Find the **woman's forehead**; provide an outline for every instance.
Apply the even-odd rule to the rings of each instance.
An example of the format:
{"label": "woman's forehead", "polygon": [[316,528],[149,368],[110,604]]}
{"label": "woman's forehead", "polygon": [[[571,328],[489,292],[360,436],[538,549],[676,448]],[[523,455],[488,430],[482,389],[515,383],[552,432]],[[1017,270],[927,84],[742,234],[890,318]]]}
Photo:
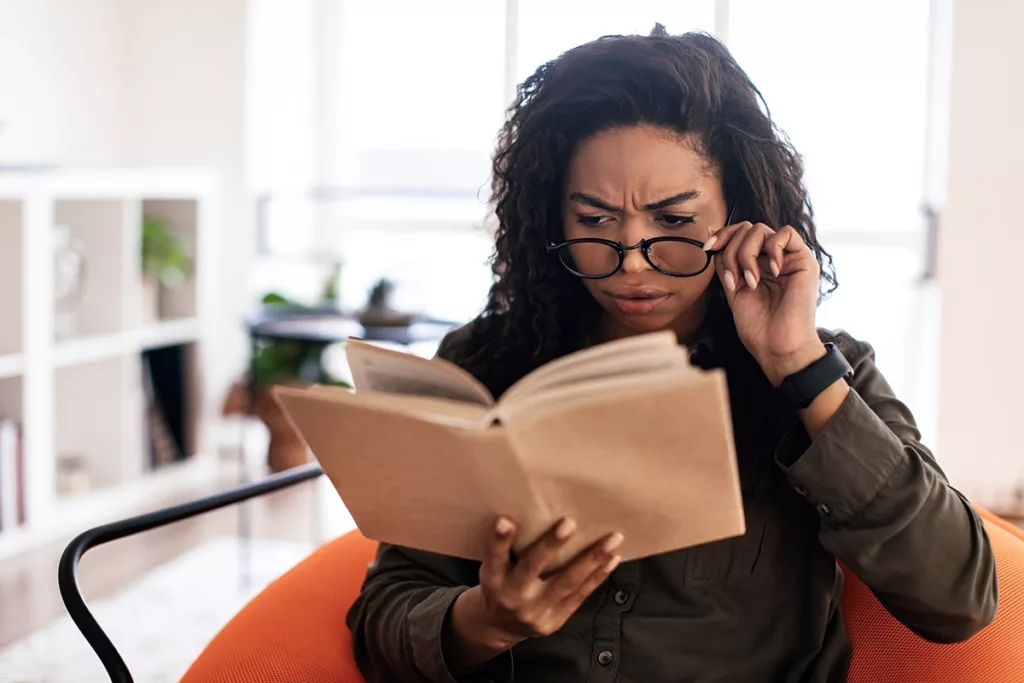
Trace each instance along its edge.
{"label": "woman's forehead", "polygon": [[707,159],[696,151],[693,141],[670,131],[649,126],[637,126],[626,128],[617,128],[599,133],[580,144],[571,160],[567,181],[568,193],[580,191],[616,195],[641,193],[657,199],[666,193],[672,194],[695,189],[705,196],[718,181],[708,170]]}

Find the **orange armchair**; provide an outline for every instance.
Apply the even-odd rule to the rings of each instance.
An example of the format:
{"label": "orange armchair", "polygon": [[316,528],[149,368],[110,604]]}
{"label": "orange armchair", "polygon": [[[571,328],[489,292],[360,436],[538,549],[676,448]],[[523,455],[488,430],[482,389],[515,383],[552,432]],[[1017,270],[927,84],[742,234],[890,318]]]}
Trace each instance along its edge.
{"label": "orange armchair", "polygon": [[[376,545],[354,532],[326,544],[263,591],[218,634],[185,675],[181,683],[280,683],[289,681],[315,683],[364,683],[354,665],[350,635],[345,624],[345,612],[357,594]],[[847,626],[854,650],[849,683],[933,683],[953,680],[959,683],[1019,683],[1024,680],[1024,531],[985,511],[981,512],[995,552],[1000,588],[1000,607],[995,622],[965,644],[936,645],[919,638],[890,616],[866,587],[854,577],[848,577],[843,600]]]}

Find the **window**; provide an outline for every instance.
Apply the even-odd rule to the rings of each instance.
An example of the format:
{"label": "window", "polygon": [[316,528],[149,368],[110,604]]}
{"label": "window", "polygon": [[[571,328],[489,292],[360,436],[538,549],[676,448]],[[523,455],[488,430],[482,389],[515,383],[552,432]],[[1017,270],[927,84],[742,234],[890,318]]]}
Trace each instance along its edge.
{"label": "window", "polygon": [[657,22],[663,24],[671,34],[697,30],[715,33],[715,0],[630,0],[626,2],[614,2],[586,0],[518,0],[518,34],[520,38],[516,51],[516,68],[517,82],[521,82],[544,63],[559,56],[562,52],[605,35],[624,34],[648,34]]}
{"label": "window", "polygon": [[[310,11],[302,22],[263,20],[264,31],[292,36],[289,63],[300,71],[311,53],[315,76],[300,72],[287,79],[277,67],[278,99],[300,99],[307,104],[274,100],[274,88],[255,89],[266,97],[265,108],[295,125],[307,110],[312,110],[313,143],[296,131],[269,130],[264,146],[278,152],[285,169],[310,156],[309,185],[319,191],[277,201],[264,232],[267,244],[292,254],[340,252],[348,263],[343,302],[356,307],[375,276],[390,276],[410,286],[397,292],[403,301],[457,318],[473,316],[486,294],[488,239],[476,230],[485,217],[490,154],[515,86],[542,64],[577,45],[606,34],[647,33],[659,21],[673,34],[697,29],[724,35],[734,55],[763,93],[775,121],[788,134],[805,160],[806,178],[823,243],[834,255],[842,287],[821,309],[819,321],[871,340],[894,389],[917,411],[927,435],[933,385],[934,291],[919,282],[923,268],[924,200],[930,195],[928,166],[942,162],[929,126],[935,122],[934,55],[936,39],[932,0],[867,0],[854,4],[823,3],[818,0],[411,0],[296,0]],[[294,38],[299,24],[308,25],[307,41]],[[279,141],[291,133],[298,147]],[[280,64],[271,55],[256,64]]]}
{"label": "window", "polygon": [[338,30],[341,65],[337,86],[326,91],[335,93],[342,116],[337,123],[344,158],[335,164],[341,173],[325,180],[329,183],[376,191],[474,196],[487,180],[489,156],[504,110],[505,3],[474,0],[348,0],[343,3]]}
{"label": "window", "polygon": [[822,232],[855,231],[881,233],[919,232],[921,228],[926,131],[929,48],[929,0],[866,0],[851,4],[824,3],[816,0],[730,0],[729,44],[734,55],[764,95],[776,123],[785,130],[805,159],[807,184]]}

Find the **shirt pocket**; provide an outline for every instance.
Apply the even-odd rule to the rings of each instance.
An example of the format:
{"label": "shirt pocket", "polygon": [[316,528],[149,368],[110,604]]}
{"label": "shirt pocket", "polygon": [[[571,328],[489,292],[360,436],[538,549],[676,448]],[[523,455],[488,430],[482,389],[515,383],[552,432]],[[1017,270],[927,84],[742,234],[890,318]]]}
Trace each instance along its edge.
{"label": "shirt pocket", "polygon": [[801,536],[801,526],[786,518],[784,511],[779,506],[756,502],[745,502],[746,532],[743,536],[721,540],[695,547],[688,555],[685,577],[687,587],[696,588],[721,584],[766,586],[780,583],[786,576],[786,566],[800,561]]}

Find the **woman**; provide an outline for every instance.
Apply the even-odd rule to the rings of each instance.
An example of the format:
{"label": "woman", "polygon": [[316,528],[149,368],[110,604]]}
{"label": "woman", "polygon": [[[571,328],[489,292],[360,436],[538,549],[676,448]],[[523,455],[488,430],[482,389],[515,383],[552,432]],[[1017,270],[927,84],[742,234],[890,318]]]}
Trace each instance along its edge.
{"label": "woman", "polygon": [[516,532],[514,519],[497,519],[486,562],[477,563],[384,545],[349,616],[358,662],[370,681],[602,681],[831,682],[845,680],[850,654],[840,607],[844,566],[866,583],[895,617],[926,639],[948,643],[967,639],[994,618],[997,594],[993,557],[981,523],[966,500],[950,487],[920,438],[908,409],[894,397],[865,343],[815,328],[817,298],[836,286],[830,258],[817,239],[798,156],[761,107],[760,94],[721,44],[707,35],[668,36],[659,25],[651,36],[608,37],[577,48],[541,68],[521,85],[495,156],[493,189],[499,221],[494,268],[497,278],[482,316],[444,341],[438,353],[473,372],[497,395],[534,367],[593,343],[669,328],[692,349],[693,363],[727,371],[747,524],[744,536],[624,564],[616,554],[622,536],[609,536],[550,577],[539,570],[575,529],[567,518],[513,561],[509,555]]}

